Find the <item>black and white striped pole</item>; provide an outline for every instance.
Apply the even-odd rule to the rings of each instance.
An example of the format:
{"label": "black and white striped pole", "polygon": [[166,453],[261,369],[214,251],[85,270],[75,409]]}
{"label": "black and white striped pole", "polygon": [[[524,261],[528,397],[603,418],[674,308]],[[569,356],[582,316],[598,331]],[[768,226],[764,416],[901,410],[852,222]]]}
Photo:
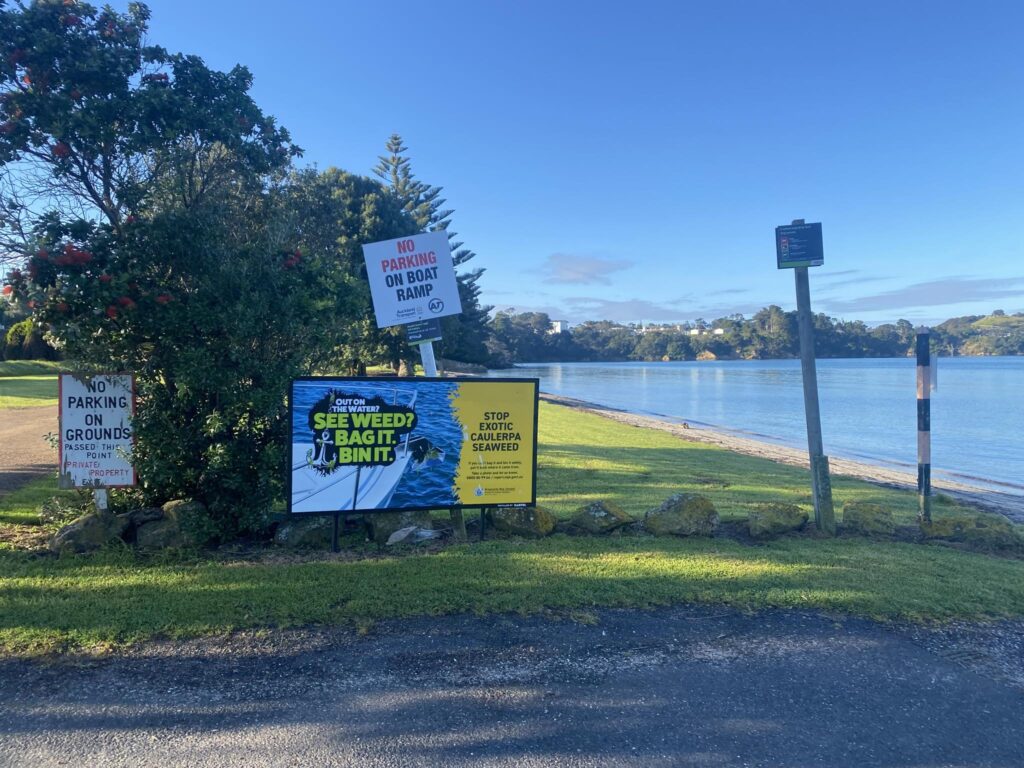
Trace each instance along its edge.
{"label": "black and white striped pole", "polygon": [[931,481],[930,394],[932,379],[930,353],[930,332],[924,328],[919,328],[916,336],[917,382],[917,426],[919,518],[926,522],[931,522]]}

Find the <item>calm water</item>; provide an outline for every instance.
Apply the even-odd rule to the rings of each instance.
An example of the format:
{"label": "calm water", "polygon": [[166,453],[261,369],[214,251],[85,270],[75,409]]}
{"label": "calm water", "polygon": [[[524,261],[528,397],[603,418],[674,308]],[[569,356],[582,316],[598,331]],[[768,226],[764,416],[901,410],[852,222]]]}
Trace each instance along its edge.
{"label": "calm water", "polygon": [[[514,375],[539,377],[541,391],[573,397],[663,419],[709,425],[754,438],[807,448],[799,360],[666,363],[575,363],[516,366]],[[938,390],[932,393],[932,455],[934,473],[973,484],[992,484],[1008,491],[1024,494],[1024,379],[1024,357],[986,358],[943,358],[939,361]],[[821,360],[817,363],[825,450],[829,455],[916,469],[916,371],[914,358],[890,359]],[[494,377],[512,373],[495,371]]]}

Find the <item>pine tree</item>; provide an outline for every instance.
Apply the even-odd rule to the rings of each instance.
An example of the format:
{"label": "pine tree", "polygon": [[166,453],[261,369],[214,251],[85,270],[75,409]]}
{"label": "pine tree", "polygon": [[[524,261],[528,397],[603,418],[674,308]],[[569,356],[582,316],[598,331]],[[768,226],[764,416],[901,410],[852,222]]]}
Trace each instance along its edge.
{"label": "pine tree", "polygon": [[412,171],[410,158],[405,154],[408,150],[399,134],[392,134],[385,147],[387,154],[378,157],[379,163],[373,170],[399,200],[404,211],[409,214],[423,231],[445,231],[448,236],[454,265],[457,269],[458,288],[463,310],[462,314],[443,318],[442,323],[444,338],[441,344],[445,356],[465,362],[486,364],[490,357],[486,344],[491,333],[489,319],[490,306],[482,306],[479,301],[480,287],[477,282],[485,270],[480,268],[458,273],[458,269],[477,255],[456,239],[457,233],[449,231],[453,210],[444,208],[446,200],[440,197],[443,188],[427,184],[417,179]]}

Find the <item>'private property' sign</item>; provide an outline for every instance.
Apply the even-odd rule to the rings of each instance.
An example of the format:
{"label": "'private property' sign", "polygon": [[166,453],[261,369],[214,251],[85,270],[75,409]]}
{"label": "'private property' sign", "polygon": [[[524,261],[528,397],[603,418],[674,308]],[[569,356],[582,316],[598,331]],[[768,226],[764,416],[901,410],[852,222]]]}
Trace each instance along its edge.
{"label": "'private property' sign", "polygon": [[60,470],[60,488],[102,488],[135,486],[136,478],[131,462],[133,439],[131,420],[134,414],[134,381],[131,375],[106,374],[91,376],[76,374],[61,374],[59,378]]}
{"label": "'private property' sign", "polygon": [[462,310],[447,234],[443,230],[363,245],[363,250],[378,328],[411,323],[419,320],[459,314]]}

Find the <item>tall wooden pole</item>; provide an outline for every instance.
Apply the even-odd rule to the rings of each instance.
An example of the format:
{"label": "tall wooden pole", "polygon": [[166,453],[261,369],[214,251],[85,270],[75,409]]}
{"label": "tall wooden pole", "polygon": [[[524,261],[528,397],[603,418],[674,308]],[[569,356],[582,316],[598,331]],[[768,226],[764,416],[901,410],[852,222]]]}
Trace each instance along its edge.
{"label": "tall wooden pole", "polygon": [[[828,461],[828,457],[824,455],[816,374],[816,366],[813,336],[813,317],[811,309],[808,271],[807,267],[795,267],[795,276],[801,361],[806,424],[816,526],[819,531],[834,534],[836,530]],[[804,223],[799,220],[793,224]]]}
{"label": "tall wooden pole", "polygon": [[920,328],[916,336],[917,388],[917,427],[919,518],[923,522],[931,522],[931,451],[930,428],[930,392],[932,378],[930,360],[930,331]]}

